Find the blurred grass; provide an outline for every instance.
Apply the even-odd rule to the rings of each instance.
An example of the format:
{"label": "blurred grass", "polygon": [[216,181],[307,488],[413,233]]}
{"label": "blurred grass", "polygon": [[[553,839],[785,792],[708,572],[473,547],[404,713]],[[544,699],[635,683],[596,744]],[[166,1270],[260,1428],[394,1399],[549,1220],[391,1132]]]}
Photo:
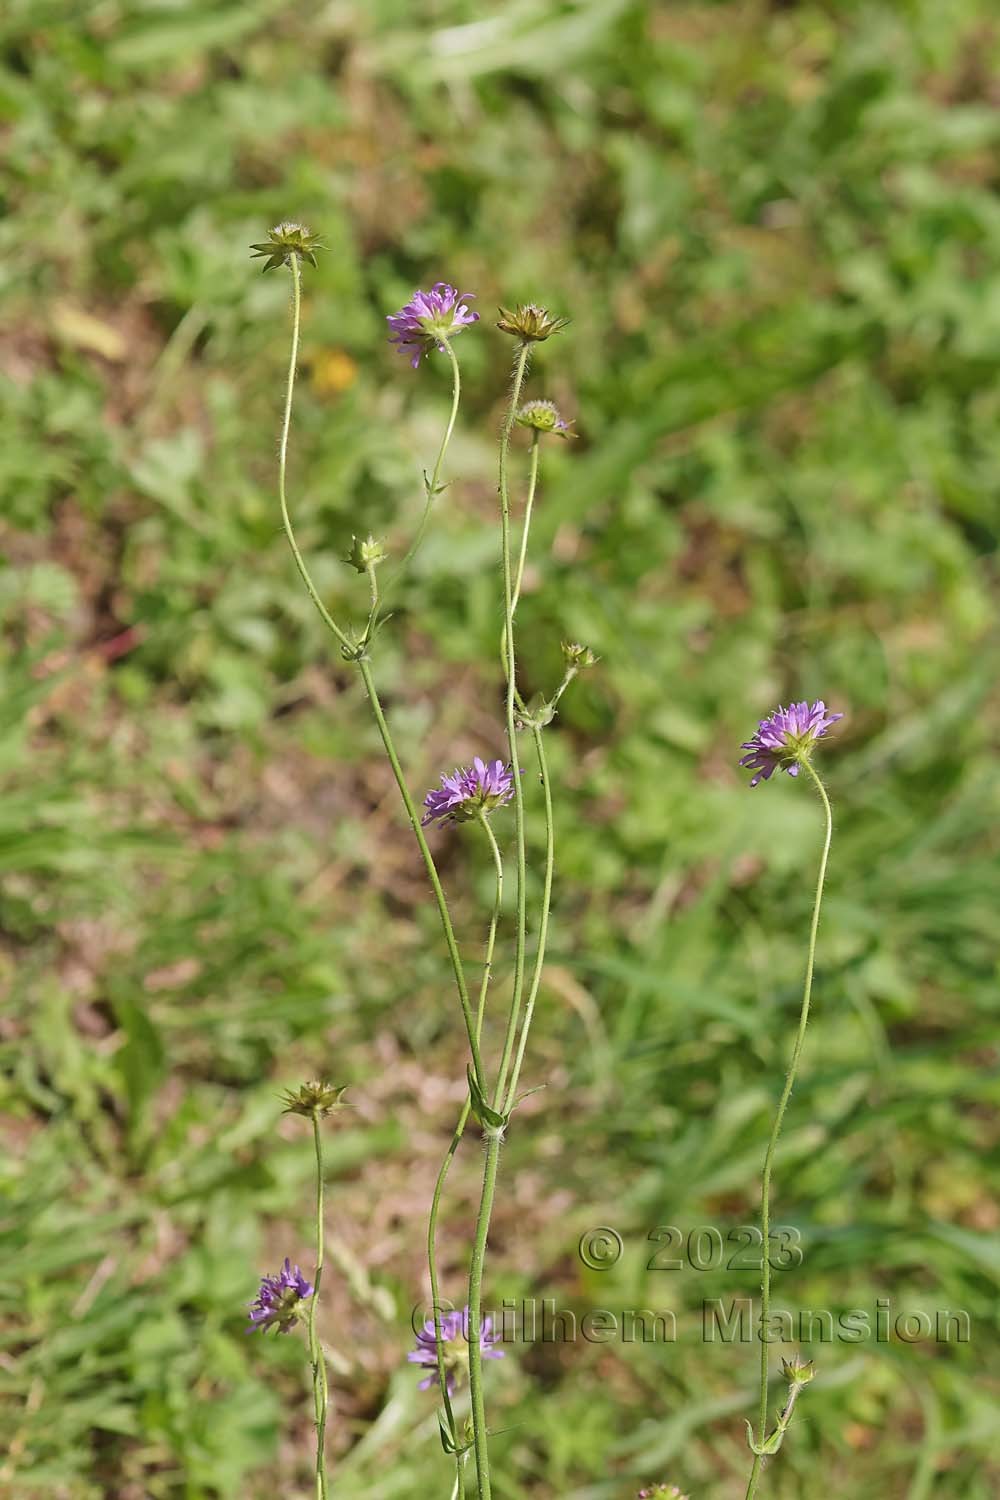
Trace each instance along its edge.
{"label": "blurred grass", "polygon": [[[471,750],[499,749],[493,451],[509,353],[487,316],[499,299],[539,297],[574,322],[541,353],[533,385],[575,414],[582,440],[548,454],[522,621],[525,686],[551,684],[561,635],[589,641],[603,665],[567,697],[549,749],[558,786],[559,877],[552,958],[528,1083],[542,1082],[508,1148],[491,1270],[493,1296],[555,1296],[570,1307],[672,1306],[682,1331],[675,1346],[539,1346],[496,1367],[498,1493],[603,1500],[668,1476],[701,1500],[741,1493],[755,1351],[697,1338],[700,1300],[752,1292],[747,1273],[644,1272],[653,1227],[746,1223],[794,1007],[818,832],[817,809],[790,783],[750,795],[733,767],[736,744],[779,697],[822,694],[850,716],[825,760],[838,818],[813,1027],[779,1165],[775,1218],[803,1230],[804,1265],[777,1286],[782,1306],[965,1308],[969,1345],[830,1345],[767,1489],[779,1500],[821,1481],[841,1497],[994,1495],[998,1345],[996,592],[1000,207],[999,25],[987,0],[852,5],[531,0],[508,4],[69,3],[10,0],[0,21],[3,184],[0,474],[5,499],[0,834],[3,1089],[0,1488],[16,1497],[225,1497],[308,1494],[308,1397],[294,1343],[247,1344],[241,1322],[259,1269],[308,1250],[308,1150],[278,1111],[280,1085],[320,1070],[351,1083],[357,1111],[330,1141],[335,1277],[325,1335],[338,1357],[333,1432],[340,1492],[378,1498],[446,1483],[431,1406],[402,1364],[410,1305],[423,1295],[422,1210],[459,1096],[460,1051],[434,919],[359,695],[298,588],[275,520],[274,437],[286,337],[286,285],[251,269],[246,246],[279,216],[303,217],[330,246],[308,284],[292,483],[304,541],[328,596],[347,609],[352,581],[337,559],[362,527],[404,543],[447,402],[447,377],[433,360],[416,376],[385,346],[383,315],[439,274],[478,293],[484,322],[460,344],[467,394],[446,500],[381,646],[378,667],[415,789]],[[465,838],[441,841],[463,933],[475,936],[489,881]],[[458,1297],[478,1161],[473,1146],[457,1167],[445,1249],[450,1291]],[[627,1251],[615,1273],[586,1273],[573,1247],[593,1223],[617,1225]]]}

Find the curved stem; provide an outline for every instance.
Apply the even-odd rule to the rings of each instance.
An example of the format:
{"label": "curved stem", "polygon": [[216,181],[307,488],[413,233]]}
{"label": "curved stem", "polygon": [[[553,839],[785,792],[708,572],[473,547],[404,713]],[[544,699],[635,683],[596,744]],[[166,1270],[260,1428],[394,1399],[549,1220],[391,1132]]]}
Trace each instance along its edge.
{"label": "curved stem", "polygon": [[424,472],[425,486],[425,502],[417,528],[411,543],[398,568],[388,581],[385,590],[386,599],[405,574],[422,543],[439,486],[441,473],[446,453],[454,430],[460,401],[461,385],[459,363],[450,342],[446,339],[441,341],[452,366],[453,384],[451,411],[430,478]]}
{"label": "curved stem", "polygon": [[463,967],[447,903],[436,866],[421,825],[418,813],[406,783],[394,743],[375,686],[369,660],[361,659],[358,664],[377,726],[434,893],[451,962],[468,1035],[474,1071],[480,1087],[485,1087],[478,1037],[473,1019]]}
{"label": "curved stem", "polygon": [[324,1260],[324,1178],[321,1131],[318,1112],[313,1110],[312,1118],[316,1165],[316,1263],[313,1293],[310,1300],[308,1320],[308,1345],[312,1368],[316,1434],[316,1500],[327,1500],[327,1484],[325,1466],[325,1434],[328,1400],[328,1388],[325,1362],[316,1333],[316,1318]]}
{"label": "curved stem", "polygon": [[[798,1025],[787,1074],[774,1119],[763,1166],[761,1200],[762,1264],[760,1328],[761,1348],[758,1446],[762,1446],[767,1436],[768,1393],[768,1354],[767,1329],[770,1306],[769,1218],[770,1214],[770,1192],[773,1160],[787,1106],[793,1087],[802,1051],[809,1014],[818,928],[832,834],[832,812],[827,794],[819,776],[807,760],[802,765],[813,781],[821,799],[825,815],[825,835],[818,873],[810,927],[802,998]],[[762,1455],[755,1454],[744,1500],[754,1500],[762,1463]]]}
{"label": "curved stem", "polygon": [[286,476],[288,443],[300,334],[301,310],[301,273],[298,256],[293,253],[289,262],[292,276],[293,304],[292,338],[279,447],[279,495],[283,528],[301,578],[312,601],[326,626],[344,647],[351,649],[351,643],[325,607],[309,573],[294,534],[286,498]]}
{"label": "curved stem", "polygon": [[491,1500],[491,1488],[487,1441],[487,1432],[482,1372],[481,1330],[482,1284],[487,1241],[495,1191],[501,1137],[497,1131],[486,1133],[486,1152],[483,1183],[470,1268],[468,1313],[469,1373],[479,1500]]}
{"label": "curved stem", "polygon": [[513,1107],[535,1005],[544,966],[554,869],[554,826],[551,788],[541,729],[532,725],[532,733],[543,791],[546,846],[542,903],[539,925],[537,950],[512,1072],[502,1112],[508,1114]]}
{"label": "curved stem", "polygon": [[506,690],[506,724],[509,756],[514,792],[516,860],[516,928],[513,984],[511,1004],[493,1105],[498,1110],[503,1095],[515,1038],[523,991],[526,927],[526,872],[524,799],[517,742],[515,717],[516,673],[513,628],[514,600],[511,553],[509,488],[507,472],[507,461],[511,433],[530,352],[530,344],[524,342],[519,348],[515,361],[510,401],[501,432],[499,463],[499,479],[504,600],[504,635]]}

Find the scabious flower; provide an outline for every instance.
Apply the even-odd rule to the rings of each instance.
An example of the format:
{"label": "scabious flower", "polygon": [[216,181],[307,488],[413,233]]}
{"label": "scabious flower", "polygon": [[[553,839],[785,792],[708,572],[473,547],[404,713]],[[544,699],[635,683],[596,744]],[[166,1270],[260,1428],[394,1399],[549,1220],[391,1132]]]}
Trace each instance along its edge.
{"label": "scabious flower", "polygon": [[479,319],[479,314],[470,310],[467,305],[472,295],[460,293],[452,286],[444,282],[436,282],[429,292],[418,290],[399,312],[386,318],[392,331],[390,339],[399,353],[411,355],[412,368],[418,367],[421,356],[436,349],[444,350],[443,340],[451,338]]}
{"label": "scabious flower", "polygon": [[514,790],[510,765],[498,760],[487,763],[475,756],[471,766],[457,768],[452,774],[441,775],[441,787],[430,789],[424,799],[425,815],[422,820],[423,827],[435,821],[468,821],[509,802]]}
{"label": "scabious flower", "polygon": [[264,1275],[256,1298],[249,1313],[250,1326],[246,1332],[276,1328],[284,1334],[292,1331],[299,1319],[299,1307],[302,1302],[313,1295],[314,1288],[305,1278],[297,1265],[292,1267],[287,1256],[282,1269],[274,1276]]}
{"label": "scabious flower", "polygon": [[251,245],[252,258],[265,257],[264,272],[290,262],[292,256],[297,255],[316,268],[315,250],[323,248],[319,241],[319,237],[302,224],[291,221],[283,221],[269,231],[267,241]]}
{"label": "scabious flower", "polygon": [[499,308],[500,317],[496,324],[498,330],[515,336],[524,343],[544,341],[567,325],[570,320],[564,317],[553,317],[546,308],[534,303],[518,304],[514,310]]}
{"label": "scabious flower", "polygon": [[[467,1376],[469,1359],[468,1338],[468,1306],[462,1312],[454,1311],[439,1314],[441,1342],[448,1394],[452,1397]],[[417,1348],[406,1355],[408,1362],[427,1368],[429,1372],[418,1384],[418,1389],[429,1389],[438,1382],[437,1343],[434,1317],[426,1321],[421,1331],[416,1334]],[[481,1322],[480,1345],[483,1358],[495,1359],[504,1357],[505,1351],[495,1347],[492,1319],[485,1317]]]}
{"label": "scabious flower", "polygon": [[575,436],[570,429],[572,424],[563,419],[555,403],[545,399],[535,399],[522,404],[515,415],[515,421],[521,426],[532,429],[540,433],[552,433],[563,438],[569,438]]}
{"label": "scabious flower", "polygon": [[740,761],[740,765],[757,771],[749,784],[753,788],[761,779],[768,780],[777,769],[783,769],[793,776],[797,775],[801,764],[809,760],[816,743],[834,723],[844,717],[841,713],[828,713],[823,700],[817,700],[811,706],[805,701],[791,704],[787,710],[781,707],[761,722],[751,740],[743,743],[742,748],[748,752]]}
{"label": "scabious flower", "polygon": [[665,1483],[658,1483],[641,1489],[638,1493],[638,1500],[688,1500],[688,1497],[681,1492],[677,1486]]}

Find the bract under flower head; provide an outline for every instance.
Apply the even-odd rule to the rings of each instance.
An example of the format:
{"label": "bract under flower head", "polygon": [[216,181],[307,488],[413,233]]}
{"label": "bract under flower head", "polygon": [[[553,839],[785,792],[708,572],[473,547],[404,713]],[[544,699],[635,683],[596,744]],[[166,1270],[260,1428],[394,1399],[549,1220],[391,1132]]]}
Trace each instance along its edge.
{"label": "bract under flower head", "polygon": [[802,1386],[808,1384],[815,1378],[816,1368],[813,1361],[803,1361],[800,1355],[796,1354],[789,1359],[782,1358],[782,1374],[791,1386]]}
{"label": "bract under flower head", "polygon": [[352,547],[343,560],[362,574],[377,566],[386,559],[387,553],[384,542],[369,534],[366,538],[352,537]]}
{"label": "bract under flower head", "polygon": [[303,1084],[296,1090],[288,1090],[284,1095],[284,1113],[294,1113],[311,1119],[314,1115],[326,1116],[338,1109],[346,1107],[340,1103],[347,1086],[337,1086],[321,1081],[311,1081]]}
{"label": "bract under flower head", "polygon": [[412,356],[410,361],[413,368],[417,367],[423,355],[437,349],[444,351],[445,341],[479,320],[479,314],[470,310],[467,304],[472,294],[459,293],[456,288],[444,282],[436,282],[430,291],[418,290],[398,313],[386,316],[391,330],[390,341],[400,353]]}
{"label": "bract under flower head", "polygon": [[519,304],[514,310],[499,308],[500,317],[496,325],[499,330],[517,337],[523,342],[539,342],[547,339],[565,327],[570,319],[563,317],[552,317],[546,308],[534,303]]}
{"label": "bract under flower head", "polygon": [[563,641],[561,645],[561,650],[564,661],[568,667],[572,667],[578,670],[588,668],[596,664],[599,659],[588,646],[577,642]]}
{"label": "bract under flower head", "polygon": [[556,405],[550,400],[538,399],[524,403],[517,411],[515,421],[521,426],[532,429],[540,433],[552,433],[563,438],[575,436],[571,431],[571,424],[562,418]]}
{"label": "bract under flower head", "polygon": [[274,1328],[283,1333],[291,1332],[299,1320],[299,1308],[301,1303],[313,1294],[314,1288],[305,1278],[297,1265],[293,1267],[287,1257],[282,1268],[275,1276],[263,1275],[258,1293],[249,1313],[250,1326],[246,1332],[263,1331]]}
{"label": "bract under flower head", "polygon": [[293,255],[305,260],[316,268],[315,250],[322,248],[318,237],[302,224],[292,221],[284,221],[269,230],[267,241],[251,245],[252,258],[265,257],[264,272],[290,262]]}
{"label": "bract under flower head", "polygon": [[476,756],[471,766],[458,768],[449,775],[442,775],[440,788],[431,789],[424,798],[425,815],[421,821],[424,826],[435,821],[468,821],[509,802],[514,792],[511,767],[499,759],[488,763]]}
{"label": "bract under flower head", "polygon": [[[469,1359],[468,1306],[461,1312],[456,1310],[439,1314],[442,1353],[448,1392],[452,1396],[467,1377]],[[429,1389],[438,1382],[437,1341],[434,1317],[425,1321],[421,1331],[416,1334],[417,1349],[407,1354],[407,1361],[426,1368],[430,1371],[418,1384],[419,1390]],[[484,1317],[481,1324],[479,1341],[483,1358],[497,1359],[504,1357],[505,1351],[496,1348],[492,1319]]]}
{"label": "bract under flower head", "polygon": [[742,748],[749,752],[740,759],[740,765],[757,771],[749,784],[753,788],[761,779],[769,780],[776,769],[783,769],[793,776],[797,775],[801,764],[809,760],[816,743],[834,723],[843,718],[841,713],[828,713],[823,700],[816,700],[811,706],[805,701],[794,703],[787,709],[780,707],[772,714],[760,722],[758,729],[750,741],[743,743]]}

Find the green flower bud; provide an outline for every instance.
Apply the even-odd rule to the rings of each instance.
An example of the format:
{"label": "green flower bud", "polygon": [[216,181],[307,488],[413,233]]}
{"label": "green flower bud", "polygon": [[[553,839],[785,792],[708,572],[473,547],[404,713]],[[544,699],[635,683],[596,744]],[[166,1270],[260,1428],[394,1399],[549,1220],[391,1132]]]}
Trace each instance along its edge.
{"label": "green flower bud", "polygon": [[590,648],[579,643],[564,641],[561,645],[562,654],[567,667],[572,667],[579,670],[588,668],[596,664],[599,659]]}
{"label": "green flower bud", "polygon": [[816,1372],[814,1361],[803,1361],[799,1355],[795,1354],[789,1359],[782,1359],[782,1374],[791,1386],[803,1386],[809,1383],[814,1379]]}
{"label": "green flower bud", "polygon": [[541,433],[553,433],[562,438],[566,438],[576,436],[570,430],[571,424],[562,418],[556,405],[551,400],[537,399],[523,404],[516,413],[515,420],[519,425]]}
{"label": "green flower bud", "polygon": [[351,550],[343,560],[362,574],[386,560],[387,552],[383,542],[370,534],[364,541],[353,535]]}

